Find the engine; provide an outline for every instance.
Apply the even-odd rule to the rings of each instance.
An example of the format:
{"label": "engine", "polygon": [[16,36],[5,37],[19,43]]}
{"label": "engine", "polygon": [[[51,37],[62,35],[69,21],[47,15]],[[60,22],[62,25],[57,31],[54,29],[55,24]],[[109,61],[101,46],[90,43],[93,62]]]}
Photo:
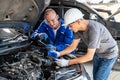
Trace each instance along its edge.
{"label": "engine", "polygon": [[[48,69],[53,65],[53,63],[54,63],[52,59],[45,57],[44,57],[43,53],[39,52],[39,50],[34,50],[34,51],[18,52],[17,54],[7,55],[1,56],[1,62],[2,62],[0,66],[0,76],[5,78],[9,80],[45,80],[45,75],[44,77],[45,71],[48,71],[50,73],[49,71],[51,70],[51,72],[53,67],[49,70],[45,70]],[[48,66],[49,68],[47,68]]]}
{"label": "engine", "polygon": [[[62,67],[57,66],[52,57],[49,57],[46,55],[47,51],[43,48],[45,47],[31,46],[27,47],[29,48],[25,48],[25,50],[21,50],[16,53],[17,52],[13,53],[12,53],[5,55],[0,56],[0,80],[90,80],[89,77],[89,76],[86,72],[83,66],[78,64],[76,65],[74,65],[66,67],[60,68]],[[70,56],[64,56],[63,58],[69,59],[72,57]]]}

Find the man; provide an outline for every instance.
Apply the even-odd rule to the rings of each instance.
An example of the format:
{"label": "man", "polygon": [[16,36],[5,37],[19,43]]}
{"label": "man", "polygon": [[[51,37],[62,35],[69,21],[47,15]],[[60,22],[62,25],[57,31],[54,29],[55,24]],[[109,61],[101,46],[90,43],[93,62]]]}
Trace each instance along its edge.
{"label": "man", "polygon": [[118,49],[116,41],[113,38],[109,32],[106,28],[105,26],[98,22],[91,20],[87,20],[83,19],[83,15],[84,16],[81,11],[76,8],[71,8],[65,13],[64,17],[65,23],[64,25],[69,25],[69,28],[75,33],[74,35],[74,39],[71,45],[64,50],[59,52],[55,51],[50,51],[49,50],[48,55],[52,56],[56,55],[56,57],[58,57],[66,54],[69,53],[75,49],[76,49],[81,39],[84,41],[88,48],[86,54],[78,58],[69,60],[61,59],[55,59],[57,60],[56,63],[60,66],[62,67],[75,64],[87,62],[91,60],[93,60],[93,76],[94,80],[107,80],[108,77],[110,73],[111,69],[113,65],[116,60],[118,53]]}
{"label": "man", "polygon": [[31,37],[33,38],[38,37],[38,39],[43,40],[47,40],[45,39],[49,38],[50,43],[45,46],[48,50],[55,50],[60,51],[64,49],[69,45],[72,43],[73,37],[73,32],[68,28],[70,27],[67,27],[63,26],[64,22],[53,9],[49,8],[50,9],[46,9],[44,13],[44,19],[38,28],[32,35]]}

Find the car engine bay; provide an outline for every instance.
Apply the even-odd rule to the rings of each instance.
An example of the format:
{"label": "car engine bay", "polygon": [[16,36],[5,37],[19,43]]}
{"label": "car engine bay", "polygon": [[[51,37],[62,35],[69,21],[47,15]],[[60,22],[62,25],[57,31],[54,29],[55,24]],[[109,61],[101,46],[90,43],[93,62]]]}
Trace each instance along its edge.
{"label": "car engine bay", "polygon": [[[47,56],[47,49],[46,51],[44,47],[41,43],[39,46],[34,45],[31,44],[31,45],[27,47],[23,50],[20,51],[16,53],[12,53],[0,56],[0,79],[5,80],[69,80],[67,79],[72,80],[79,78],[77,79],[82,80],[88,80],[85,74],[86,74],[85,70],[83,66],[78,64],[66,67],[62,67],[62,68],[56,65],[55,61],[54,63],[54,58],[50,57]],[[69,56],[64,56],[64,58],[68,59],[72,58]],[[40,47],[41,44],[42,47]]]}

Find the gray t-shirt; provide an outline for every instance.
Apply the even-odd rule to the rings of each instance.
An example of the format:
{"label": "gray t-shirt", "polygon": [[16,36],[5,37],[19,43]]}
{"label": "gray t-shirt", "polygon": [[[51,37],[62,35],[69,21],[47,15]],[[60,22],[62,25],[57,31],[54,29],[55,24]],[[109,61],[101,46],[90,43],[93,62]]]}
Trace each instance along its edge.
{"label": "gray t-shirt", "polygon": [[96,49],[96,52],[95,52],[99,57],[104,58],[110,59],[116,57],[117,57],[118,53],[118,49],[116,41],[114,40],[110,33],[106,28],[105,26],[100,23],[95,21],[89,20],[89,22],[87,30],[83,32],[81,31],[78,32],[74,34],[74,38],[76,39],[80,38],[84,41],[88,48],[92,49]]}

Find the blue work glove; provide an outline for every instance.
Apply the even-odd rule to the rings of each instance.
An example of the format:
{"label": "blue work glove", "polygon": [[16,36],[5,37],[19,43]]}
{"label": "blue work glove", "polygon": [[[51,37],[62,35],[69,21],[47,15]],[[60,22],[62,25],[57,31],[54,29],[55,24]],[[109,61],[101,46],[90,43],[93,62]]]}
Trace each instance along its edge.
{"label": "blue work glove", "polygon": [[51,44],[48,44],[44,47],[48,50],[56,50],[56,47]]}
{"label": "blue work glove", "polygon": [[68,66],[69,60],[63,59],[54,59],[57,61],[55,61],[58,66],[63,67]]}
{"label": "blue work glove", "polygon": [[48,56],[51,57],[55,57],[55,58],[60,56],[60,53],[54,50],[50,50],[49,52],[48,50]]}
{"label": "blue work glove", "polygon": [[32,38],[40,40],[47,40],[48,36],[46,33],[39,33],[35,32],[31,35],[31,39]]}
{"label": "blue work glove", "polygon": [[39,40],[47,40],[48,36],[46,33],[40,33],[38,34]]}

